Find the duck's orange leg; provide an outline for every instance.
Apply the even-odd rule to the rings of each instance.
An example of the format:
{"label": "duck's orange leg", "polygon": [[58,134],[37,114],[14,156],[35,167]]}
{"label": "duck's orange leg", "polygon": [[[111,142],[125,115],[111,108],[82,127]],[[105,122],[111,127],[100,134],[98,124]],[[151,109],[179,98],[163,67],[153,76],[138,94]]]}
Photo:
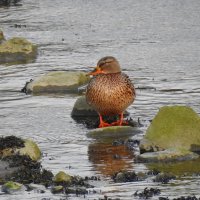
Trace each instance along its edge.
{"label": "duck's orange leg", "polygon": [[123,113],[124,112],[120,113],[120,119],[115,122],[111,123],[111,125],[120,126],[124,125],[123,124],[127,125],[128,123],[125,121],[123,121]]}
{"label": "duck's orange leg", "polygon": [[102,118],[101,114],[99,114],[100,124],[99,123],[99,128],[111,126],[111,124],[104,122]]}

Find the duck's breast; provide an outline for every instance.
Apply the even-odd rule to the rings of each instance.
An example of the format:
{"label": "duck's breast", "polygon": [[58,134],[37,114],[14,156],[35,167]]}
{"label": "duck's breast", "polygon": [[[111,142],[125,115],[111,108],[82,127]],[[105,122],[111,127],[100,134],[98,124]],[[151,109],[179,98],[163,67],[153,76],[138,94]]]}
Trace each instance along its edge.
{"label": "duck's breast", "polygon": [[95,110],[103,115],[114,115],[119,114],[122,112],[134,101],[135,97],[135,90],[133,85],[128,76],[122,73],[116,73],[114,74],[103,74],[95,76],[89,83],[87,88],[86,95],[86,99],[87,101]]}

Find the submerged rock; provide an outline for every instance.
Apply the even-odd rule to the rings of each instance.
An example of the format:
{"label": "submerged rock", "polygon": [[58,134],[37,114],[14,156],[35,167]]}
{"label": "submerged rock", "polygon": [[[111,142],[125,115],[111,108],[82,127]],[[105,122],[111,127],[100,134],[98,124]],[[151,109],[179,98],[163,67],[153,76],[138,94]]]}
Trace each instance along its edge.
{"label": "submerged rock", "polygon": [[37,46],[33,44],[24,38],[15,37],[11,39],[4,42],[0,44],[0,63],[14,63],[12,64],[23,62],[28,62],[32,61],[36,58],[37,54]]}
{"label": "submerged rock", "polygon": [[52,71],[42,76],[37,78],[34,80],[26,84],[26,93],[40,94],[45,93],[78,93],[78,88],[79,86],[88,82],[89,78],[90,77],[86,76],[86,73],[78,71]]}
{"label": "submerged rock", "polygon": [[109,126],[111,127],[100,128],[94,129],[88,132],[87,135],[89,137],[97,139],[115,139],[118,137],[127,137],[132,136],[141,132],[137,127],[123,126]]}
{"label": "submerged rock", "polygon": [[3,186],[2,184],[2,190],[1,188],[2,192],[4,192],[10,194],[14,193],[15,192],[19,191],[23,189],[25,189],[23,185],[19,183],[11,181],[6,182]]}
{"label": "submerged rock", "polygon": [[[189,153],[192,152],[200,152],[200,118],[198,114],[194,112],[191,108],[184,106],[166,106],[160,109],[160,110],[153,120],[151,124],[147,130],[146,134],[140,144],[140,152],[143,153],[148,152],[152,152],[161,151],[155,154],[146,154],[139,156],[146,159],[151,161],[155,159],[159,160],[177,160],[192,159],[197,158],[197,154]],[[173,150],[162,151],[167,149],[171,149]]]}
{"label": "submerged rock", "polygon": [[200,156],[196,153],[194,153],[190,151],[182,149],[183,150],[177,149],[166,149],[166,150],[154,152],[147,152],[140,155],[138,155],[137,159],[142,162],[162,162],[183,161],[196,159]]}
{"label": "submerged rock", "polygon": [[54,186],[51,188],[51,192],[54,194],[60,193],[64,191],[64,187],[61,185],[57,185],[59,186]]}

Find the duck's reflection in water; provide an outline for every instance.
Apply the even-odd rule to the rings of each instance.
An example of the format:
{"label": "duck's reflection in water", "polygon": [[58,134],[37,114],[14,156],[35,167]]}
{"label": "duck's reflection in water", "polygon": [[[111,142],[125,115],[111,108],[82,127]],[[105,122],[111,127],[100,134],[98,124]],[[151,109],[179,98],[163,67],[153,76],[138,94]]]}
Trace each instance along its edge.
{"label": "duck's reflection in water", "polygon": [[89,145],[88,150],[89,161],[93,163],[94,170],[99,172],[100,173],[105,176],[109,176],[121,170],[129,170],[133,168],[133,160],[134,156],[133,151],[129,150],[125,145],[112,145],[110,142],[109,144],[105,143],[93,143]]}

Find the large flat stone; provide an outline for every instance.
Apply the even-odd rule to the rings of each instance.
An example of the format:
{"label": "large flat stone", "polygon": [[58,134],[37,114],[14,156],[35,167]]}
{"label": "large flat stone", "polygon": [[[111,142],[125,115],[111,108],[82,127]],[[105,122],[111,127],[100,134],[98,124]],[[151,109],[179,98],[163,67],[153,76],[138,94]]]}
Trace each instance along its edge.
{"label": "large flat stone", "polygon": [[28,93],[38,94],[47,93],[78,93],[78,87],[88,82],[89,78],[90,77],[86,76],[86,73],[78,71],[53,71],[34,79],[36,80],[32,81],[26,85],[26,87],[25,91]]}
{"label": "large flat stone", "polygon": [[88,137],[96,139],[113,139],[121,137],[127,137],[135,135],[142,132],[136,127],[124,126],[109,126],[111,127],[100,128],[94,129],[88,132],[87,135]]}

